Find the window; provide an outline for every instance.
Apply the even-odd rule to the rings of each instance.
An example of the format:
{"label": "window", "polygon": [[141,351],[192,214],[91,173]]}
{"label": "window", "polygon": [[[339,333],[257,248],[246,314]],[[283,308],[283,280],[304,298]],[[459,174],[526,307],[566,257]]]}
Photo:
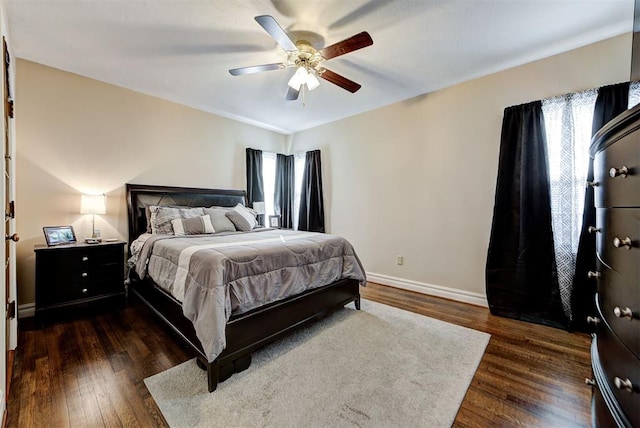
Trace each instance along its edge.
{"label": "window", "polygon": [[[264,190],[265,208],[265,216],[275,215],[275,184],[276,176],[277,154],[273,152],[262,151],[262,158],[263,163],[262,168],[262,173]],[[306,152],[294,154],[294,181],[295,179],[294,192],[293,221],[293,228],[297,229],[299,214],[301,190],[305,165]]]}
{"label": "window", "polygon": [[265,208],[265,219],[270,215],[275,215],[274,201],[276,173],[276,166],[277,154],[272,152],[268,152],[262,151],[262,158],[263,163],[262,168],[262,173],[264,190]]}
{"label": "window", "polygon": [[[555,252],[560,292],[565,313],[570,317],[570,295],[574,275],[584,207],[585,190],[589,161],[589,147],[591,142],[592,122],[598,90],[594,89],[543,100],[543,110],[546,132],[553,232]],[[629,96],[629,109],[640,102],[640,82],[634,82],[630,85]]]}
{"label": "window", "polygon": [[549,172],[553,235],[560,292],[565,313],[570,316],[570,297],[574,274],[584,206],[585,190],[589,161],[589,149],[592,123],[597,91],[596,89],[543,100],[543,110],[546,132]]}
{"label": "window", "polygon": [[298,228],[299,213],[302,185],[305,163],[306,152],[294,154],[294,178],[295,182],[294,191],[293,224],[294,230]]}

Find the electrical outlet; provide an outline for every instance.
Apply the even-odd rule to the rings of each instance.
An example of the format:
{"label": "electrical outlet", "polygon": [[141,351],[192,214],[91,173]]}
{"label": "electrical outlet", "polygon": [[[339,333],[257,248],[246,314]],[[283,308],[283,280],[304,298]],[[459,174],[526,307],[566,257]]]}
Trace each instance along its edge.
{"label": "electrical outlet", "polygon": [[403,265],[404,262],[403,257],[402,255],[398,255],[396,259],[397,265]]}

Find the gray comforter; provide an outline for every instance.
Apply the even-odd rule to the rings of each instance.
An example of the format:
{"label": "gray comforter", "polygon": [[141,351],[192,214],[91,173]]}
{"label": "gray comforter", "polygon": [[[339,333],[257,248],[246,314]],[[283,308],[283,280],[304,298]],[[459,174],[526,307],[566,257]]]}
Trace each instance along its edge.
{"label": "gray comforter", "polygon": [[160,286],[181,302],[184,315],[192,321],[208,360],[212,362],[225,348],[225,325],[231,315],[244,312],[281,299],[346,278],[356,279],[364,286],[366,282],[364,270],[350,243],[343,238],[333,235],[285,230],[265,229],[256,232],[189,236],[155,235],[148,237],[137,255],[136,271],[140,277],[148,275]]}

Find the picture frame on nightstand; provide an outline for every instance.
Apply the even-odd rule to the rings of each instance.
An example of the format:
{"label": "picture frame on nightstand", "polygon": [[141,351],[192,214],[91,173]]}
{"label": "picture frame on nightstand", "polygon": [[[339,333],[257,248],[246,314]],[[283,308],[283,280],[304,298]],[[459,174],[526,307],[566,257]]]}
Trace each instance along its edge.
{"label": "picture frame on nightstand", "polygon": [[278,229],[281,228],[280,219],[281,216],[279,215],[270,215],[269,218],[269,227]]}
{"label": "picture frame on nightstand", "polygon": [[68,244],[72,244],[77,242],[76,236],[74,230],[72,226],[52,226],[48,227],[43,227],[43,231],[44,233],[47,246],[52,246]]}

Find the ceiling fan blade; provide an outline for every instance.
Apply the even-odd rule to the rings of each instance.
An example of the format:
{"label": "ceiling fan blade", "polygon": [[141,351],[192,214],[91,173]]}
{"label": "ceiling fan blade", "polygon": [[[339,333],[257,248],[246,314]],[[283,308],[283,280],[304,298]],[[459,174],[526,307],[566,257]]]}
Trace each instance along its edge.
{"label": "ceiling fan blade", "polygon": [[277,43],[280,46],[286,51],[294,51],[298,49],[295,44],[288,35],[285,31],[277,22],[272,16],[268,15],[261,15],[254,18],[265,30]]}
{"label": "ceiling fan blade", "polygon": [[319,51],[322,56],[327,60],[372,45],[373,41],[370,35],[366,32],[362,32],[351,37],[329,46]]}
{"label": "ceiling fan blade", "polygon": [[354,93],[360,89],[361,85],[355,82],[350,80],[343,76],[331,71],[332,70],[324,69],[323,73],[319,76],[322,78],[352,93]]}
{"label": "ceiling fan blade", "polygon": [[286,95],[286,100],[297,100],[297,99],[299,95],[299,91],[290,87],[288,87],[288,91]]}
{"label": "ceiling fan blade", "polygon": [[235,76],[242,75],[258,73],[266,71],[281,69],[286,68],[285,64],[279,63],[272,63],[274,64],[269,64],[253,66],[243,67],[229,70],[230,74]]}

